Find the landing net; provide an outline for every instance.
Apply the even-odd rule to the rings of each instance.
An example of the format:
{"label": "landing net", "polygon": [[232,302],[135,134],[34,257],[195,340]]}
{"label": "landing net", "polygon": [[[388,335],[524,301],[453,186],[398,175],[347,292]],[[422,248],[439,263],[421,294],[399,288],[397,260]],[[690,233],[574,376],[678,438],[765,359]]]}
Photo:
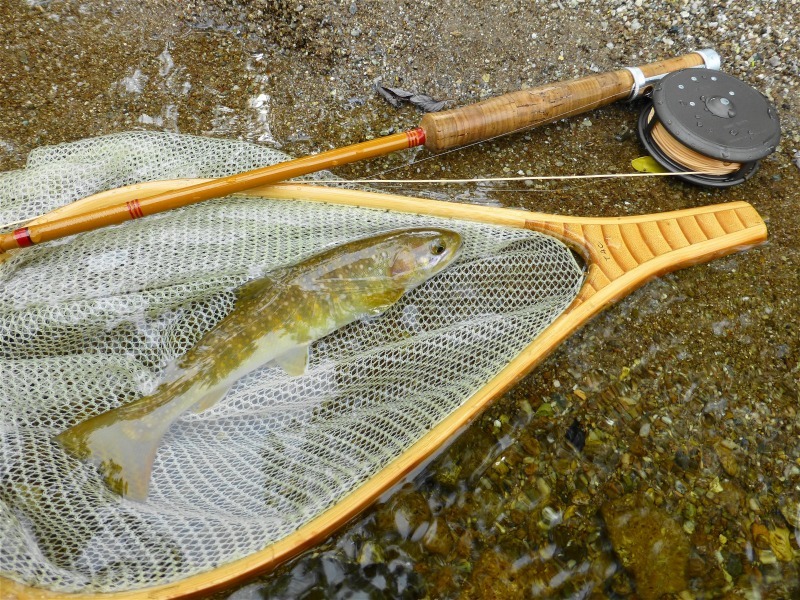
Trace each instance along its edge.
{"label": "landing net", "polygon": [[[23,250],[0,267],[0,574],[19,582],[61,592],[105,592],[137,589],[172,582],[254,553],[287,536],[367,481],[471,396],[508,363],[572,302],[583,280],[582,270],[564,244],[550,237],[521,229],[308,202],[230,197]],[[74,424],[151,392],[168,362],[181,354],[233,308],[235,288],[250,278],[295,263],[332,245],[390,229],[438,225],[459,231],[466,242],[461,257],[437,277],[411,292],[381,317],[355,323],[313,345],[307,374],[295,378],[266,366],[238,381],[223,400],[206,412],[185,415],[170,430],[159,447],[146,504],[123,500],[107,489],[97,471],[66,454],[52,437]],[[30,217],[95,192],[143,180],[220,176],[283,160],[285,155],[252,144],[137,131],[36,150],[25,169],[0,175],[0,223]]]}

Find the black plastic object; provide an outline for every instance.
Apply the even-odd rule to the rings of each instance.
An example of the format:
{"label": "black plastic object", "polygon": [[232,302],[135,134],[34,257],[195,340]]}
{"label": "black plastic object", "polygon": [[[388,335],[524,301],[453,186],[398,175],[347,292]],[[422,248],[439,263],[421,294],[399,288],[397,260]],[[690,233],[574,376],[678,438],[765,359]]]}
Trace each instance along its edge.
{"label": "black plastic object", "polygon": [[[774,152],[780,138],[780,125],[776,111],[762,94],[741,80],[721,72],[689,68],[669,74],[656,83],[653,89],[651,102],[644,108],[638,123],[639,137],[650,154],[669,171],[679,173],[688,169],[665,154],[653,139],[650,131],[657,121],[681,144],[712,159],[741,164],[741,169],[726,175],[684,175],[678,177],[692,183],[713,187],[728,187],[745,181],[758,169],[760,159]],[[653,118],[648,118],[652,109],[656,110]]]}

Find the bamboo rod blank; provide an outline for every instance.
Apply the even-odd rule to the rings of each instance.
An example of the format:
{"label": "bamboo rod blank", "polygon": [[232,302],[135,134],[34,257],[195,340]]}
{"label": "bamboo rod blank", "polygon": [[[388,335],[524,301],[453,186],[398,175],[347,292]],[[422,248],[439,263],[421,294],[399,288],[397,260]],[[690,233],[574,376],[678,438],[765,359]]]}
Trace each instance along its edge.
{"label": "bamboo rod blank", "polygon": [[321,170],[381,155],[419,145],[424,141],[424,134],[419,128],[365,142],[225,177],[210,180],[190,186],[167,191],[152,197],[136,199],[88,213],[67,217],[28,227],[24,227],[0,236],[0,251],[24,247],[115,224],[202,201],[289,179]]}
{"label": "bamboo rod blank", "polygon": [[[430,113],[423,118],[420,127],[408,131],[214,180],[185,188],[172,190],[149,198],[135,198],[125,203],[84,214],[19,228],[10,233],[0,234],[0,253],[12,249],[21,248],[180,207],[212,198],[219,197],[345,164],[424,144],[428,149],[437,151],[514,132],[520,129],[578,114],[629,96],[637,83],[631,70],[622,70],[511,93],[473,105],[440,113]],[[658,77],[672,71],[703,64],[705,57],[697,52],[635,68],[644,78]]]}

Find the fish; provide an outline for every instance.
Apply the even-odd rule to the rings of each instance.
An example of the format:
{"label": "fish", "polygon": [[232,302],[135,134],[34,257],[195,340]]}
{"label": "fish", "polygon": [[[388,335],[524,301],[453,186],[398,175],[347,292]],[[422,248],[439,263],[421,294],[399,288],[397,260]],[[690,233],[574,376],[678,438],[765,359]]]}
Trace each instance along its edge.
{"label": "fish", "polygon": [[277,364],[290,375],[297,376],[305,372],[310,344],[355,321],[382,314],[407,292],[440,272],[458,256],[463,240],[458,232],[437,228],[395,230],[335,246],[294,265],[251,281],[238,288],[234,308],[189,350],[165,369],[162,384],[151,394],[83,421],[58,434],[55,438],[67,452],[83,462],[95,465],[111,490],[126,499],[143,502],[148,498],[152,468],[161,440],[175,421],[187,411],[201,412],[217,403],[234,383],[248,373],[267,364]]}

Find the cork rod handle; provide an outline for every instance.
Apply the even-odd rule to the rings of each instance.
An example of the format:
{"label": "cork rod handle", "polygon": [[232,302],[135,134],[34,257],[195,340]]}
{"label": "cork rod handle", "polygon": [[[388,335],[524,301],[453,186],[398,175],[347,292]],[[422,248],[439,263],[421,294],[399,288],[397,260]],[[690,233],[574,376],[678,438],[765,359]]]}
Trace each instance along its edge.
{"label": "cork rod handle", "polygon": [[593,75],[570,81],[546,85],[510,93],[467,106],[437,113],[429,113],[424,116],[420,124],[426,135],[425,147],[433,151],[439,151],[485,140],[588,111],[635,95],[643,90],[643,85],[671,72],[691,67],[716,68],[709,59],[709,51],[700,51],[634,68]]}

